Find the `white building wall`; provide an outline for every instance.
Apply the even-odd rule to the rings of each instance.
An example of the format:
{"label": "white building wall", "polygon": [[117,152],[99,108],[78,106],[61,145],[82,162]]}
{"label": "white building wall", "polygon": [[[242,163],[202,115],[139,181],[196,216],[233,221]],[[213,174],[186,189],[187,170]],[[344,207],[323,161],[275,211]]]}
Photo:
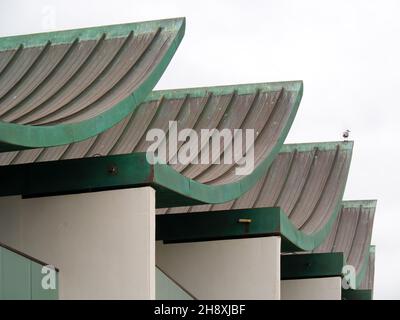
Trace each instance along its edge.
{"label": "white building wall", "polygon": [[0,241],[40,260],[53,264],[60,269],[59,278],[60,286],[59,294],[61,299],[155,299],[155,192],[151,187],[130,189],[28,199],[22,199],[17,196],[0,198]]}
{"label": "white building wall", "polygon": [[156,243],[156,264],[197,299],[280,299],[280,251],[281,241],[280,237],[266,237],[258,238],[226,240],[171,244]]}
{"label": "white building wall", "polygon": [[341,277],[328,277],[326,278],[296,279],[292,280],[281,280],[281,299],[284,300],[341,300]]}

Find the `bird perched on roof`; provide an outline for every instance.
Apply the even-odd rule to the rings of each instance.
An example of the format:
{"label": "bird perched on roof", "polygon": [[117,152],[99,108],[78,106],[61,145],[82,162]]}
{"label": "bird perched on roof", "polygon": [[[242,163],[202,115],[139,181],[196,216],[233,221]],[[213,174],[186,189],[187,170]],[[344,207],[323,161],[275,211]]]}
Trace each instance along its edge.
{"label": "bird perched on roof", "polygon": [[347,141],[348,137],[349,139],[350,130],[346,129],[343,133],[342,135],[345,141]]}

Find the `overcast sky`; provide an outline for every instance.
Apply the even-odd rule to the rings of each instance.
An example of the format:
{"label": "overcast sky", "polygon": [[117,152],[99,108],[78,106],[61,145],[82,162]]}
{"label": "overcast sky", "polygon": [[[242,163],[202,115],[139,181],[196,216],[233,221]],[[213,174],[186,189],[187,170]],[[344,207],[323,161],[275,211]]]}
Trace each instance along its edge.
{"label": "overcast sky", "polygon": [[345,194],[345,200],[378,199],[373,236],[373,242],[376,246],[375,299],[400,299],[400,215],[398,211],[400,176],[398,169],[400,162],[399,138],[400,134],[399,116],[400,74],[400,1],[378,0],[287,1],[277,0],[251,1],[207,1],[91,0],[0,0],[0,36],[14,35],[91,26],[168,18],[183,16],[187,18],[186,34],[173,60],[158,84],[158,89],[288,80],[304,80],[304,94],[296,119],[286,142],[308,142],[340,140],[342,131],[348,128],[355,143],[352,163]]}

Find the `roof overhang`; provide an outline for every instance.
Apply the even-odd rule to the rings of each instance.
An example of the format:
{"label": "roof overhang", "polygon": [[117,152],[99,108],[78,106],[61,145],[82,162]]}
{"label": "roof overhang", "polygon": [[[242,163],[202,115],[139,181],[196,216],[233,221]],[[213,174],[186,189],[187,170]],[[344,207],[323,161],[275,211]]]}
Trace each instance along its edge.
{"label": "roof overhang", "polygon": [[161,20],[115,25],[0,38],[0,152],[62,145],[83,140],[96,135],[113,126],[127,116],[146,98],[158,81],[172,58],[183,37],[185,29],[185,18]]}
{"label": "roof overhang", "polygon": [[330,231],[329,226],[315,234],[307,234],[297,229],[292,223],[284,212],[279,208],[254,208],[252,209],[244,209],[193,213],[179,214],[162,214],[156,215],[156,240],[162,240],[166,243],[170,243],[189,242],[258,237],[280,236],[282,240],[281,248],[282,252],[310,251],[315,248],[326,235]]}

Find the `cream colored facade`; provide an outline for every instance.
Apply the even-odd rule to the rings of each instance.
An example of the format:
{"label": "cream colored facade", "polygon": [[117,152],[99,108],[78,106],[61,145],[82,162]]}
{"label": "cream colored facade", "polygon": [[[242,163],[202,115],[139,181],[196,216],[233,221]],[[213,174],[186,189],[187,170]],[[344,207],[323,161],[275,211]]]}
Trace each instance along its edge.
{"label": "cream colored facade", "polygon": [[341,300],[341,277],[327,277],[325,278],[297,279],[291,280],[281,280],[281,299],[284,300]]}
{"label": "cream colored facade", "polygon": [[59,268],[59,291],[60,299],[155,299],[155,192],[151,187],[140,188],[28,199],[17,196],[0,198],[0,241],[38,259],[53,264]]}
{"label": "cream colored facade", "polygon": [[197,299],[271,299],[276,300],[280,299],[280,251],[281,241],[280,237],[265,237],[261,238],[255,238],[211,241],[175,244],[165,244],[157,241],[156,248],[156,264],[164,271]]}

